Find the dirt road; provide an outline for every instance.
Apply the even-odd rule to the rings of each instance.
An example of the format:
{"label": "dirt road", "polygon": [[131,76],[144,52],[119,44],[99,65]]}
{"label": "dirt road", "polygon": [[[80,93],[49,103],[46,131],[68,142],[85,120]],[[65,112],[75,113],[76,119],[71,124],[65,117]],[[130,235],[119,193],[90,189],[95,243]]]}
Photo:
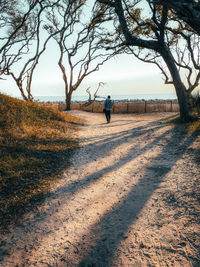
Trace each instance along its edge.
{"label": "dirt road", "polygon": [[200,243],[199,237],[200,231],[198,226],[199,204],[197,197],[199,191],[200,165],[198,145],[199,141],[197,134],[191,135],[182,126],[164,123],[162,119],[174,116],[174,113],[113,115],[111,124],[106,124],[104,114],[95,114],[73,110],[71,113],[85,119],[86,123],[81,127],[77,137],[82,144],[71,160],[71,167],[63,173],[63,177],[51,190],[44,203],[32,212],[26,215],[21,223],[0,239],[0,266],[10,267],[33,266],[43,267],[48,266],[56,267],[91,266],[97,267],[140,266],[199,266],[200,262],[199,251]]}

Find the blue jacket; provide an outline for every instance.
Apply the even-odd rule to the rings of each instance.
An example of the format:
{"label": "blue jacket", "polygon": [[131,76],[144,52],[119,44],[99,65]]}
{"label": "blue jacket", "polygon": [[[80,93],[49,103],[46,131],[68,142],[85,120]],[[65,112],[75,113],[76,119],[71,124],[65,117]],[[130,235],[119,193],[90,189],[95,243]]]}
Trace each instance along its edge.
{"label": "blue jacket", "polygon": [[114,103],[115,102],[110,99],[108,97],[104,102],[104,108],[108,111],[110,111],[111,110]]}

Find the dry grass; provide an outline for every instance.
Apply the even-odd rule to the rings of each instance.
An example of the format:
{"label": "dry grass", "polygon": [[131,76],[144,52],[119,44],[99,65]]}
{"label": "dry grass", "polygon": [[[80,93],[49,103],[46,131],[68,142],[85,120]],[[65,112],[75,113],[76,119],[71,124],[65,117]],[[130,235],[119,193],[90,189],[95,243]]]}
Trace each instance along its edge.
{"label": "dry grass", "polygon": [[195,117],[194,121],[190,122],[184,123],[181,121],[179,116],[176,116],[168,119],[163,120],[163,123],[173,123],[174,125],[178,125],[184,129],[190,134],[192,134],[199,131],[200,127],[200,117],[198,117],[197,113],[194,114]]}
{"label": "dry grass", "polygon": [[74,133],[77,129],[77,124],[82,122],[75,117],[68,114],[61,113],[56,110],[37,103],[26,103],[23,101],[0,94],[0,187],[0,220],[4,230],[6,225],[17,220],[26,212],[44,198],[48,192],[51,184],[56,181],[64,169],[69,166],[69,160],[74,150],[79,144],[74,138]]}

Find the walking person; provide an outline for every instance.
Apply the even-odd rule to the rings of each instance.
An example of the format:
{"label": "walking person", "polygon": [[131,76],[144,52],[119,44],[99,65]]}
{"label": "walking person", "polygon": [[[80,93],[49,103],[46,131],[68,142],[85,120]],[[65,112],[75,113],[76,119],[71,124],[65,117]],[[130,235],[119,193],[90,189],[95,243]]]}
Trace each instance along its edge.
{"label": "walking person", "polygon": [[108,96],[104,102],[104,110],[107,122],[108,123],[110,123],[111,115],[111,110],[114,103],[114,101],[112,101],[110,95],[108,95]]}

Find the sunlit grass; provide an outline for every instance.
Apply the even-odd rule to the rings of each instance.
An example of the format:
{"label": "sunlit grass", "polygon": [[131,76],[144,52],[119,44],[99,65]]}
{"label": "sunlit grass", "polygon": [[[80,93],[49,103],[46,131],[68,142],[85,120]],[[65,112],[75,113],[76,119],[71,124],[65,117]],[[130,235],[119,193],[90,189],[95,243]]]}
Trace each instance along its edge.
{"label": "sunlit grass", "polygon": [[191,122],[182,122],[179,116],[174,116],[176,117],[169,118],[162,120],[162,123],[168,123],[182,131],[184,134],[191,135],[196,135],[195,149],[196,149],[200,150],[200,144],[199,146],[200,140],[200,119],[197,115],[197,113],[195,113],[194,116],[195,116],[195,120]]}
{"label": "sunlit grass", "polygon": [[181,123],[180,118],[178,115],[176,116],[172,116],[174,117],[167,118],[161,121],[164,123]]}
{"label": "sunlit grass", "polygon": [[52,183],[56,181],[64,170],[69,166],[69,161],[74,149],[79,145],[74,138],[74,134],[77,129],[76,124],[82,123],[79,119],[68,114],[61,113],[54,108],[50,108],[37,103],[28,103],[0,94],[0,186],[0,220],[3,227],[7,224],[18,218],[24,213],[34,206],[47,194]]}
{"label": "sunlit grass", "polygon": [[200,130],[200,118],[196,117],[196,119],[194,121],[190,122],[185,122],[183,123],[180,118],[179,116],[174,116],[176,117],[169,118],[162,121],[164,123],[170,123],[176,125],[183,126],[181,127],[187,130],[189,134],[192,134]]}
{"label": "sunlit grass", "polygon": [[200,118],[199,120],[188,124],[188,127],[189,131],[191,134],[199,130],[200,130]]}

